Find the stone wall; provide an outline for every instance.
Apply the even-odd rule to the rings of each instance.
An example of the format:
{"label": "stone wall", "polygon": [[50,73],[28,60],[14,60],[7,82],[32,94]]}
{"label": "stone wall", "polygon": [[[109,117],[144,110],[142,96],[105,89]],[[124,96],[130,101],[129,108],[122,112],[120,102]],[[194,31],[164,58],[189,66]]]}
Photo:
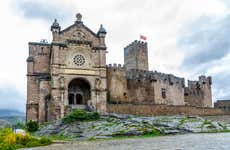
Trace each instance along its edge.
{"label": "stone wall", "polygon": [[132,69],[128,70],[120,65],[113,64],[115,65],[111,65],[107,66],[107,85],[109,93],[109,100],[110,100],[116,103],[129,103],[152,104],[158,104],[179,105],[184,105],[184,79],[182,78],[176,77],[170,74],[165,74],[157,72],[141,70]]}
{"label": "stone wall", "polygon": [[[30,42],[29,45],[29,56],[27,59],[27,108],[26,110],[27,120],[43,121],[45,120],[44,111],[45,101],[44,97],[49,94],[49,83],[50,77],[49,79],[50,63],[50,44],[42,42]],[[46,82],[46,83],[48,90],[44,90],[44,85],[40,83],[42,82]]]}
{"label": "stone wall", "polygon": [[226,111],[230,112],[230,100],[219,100],[214,103],[214,108],[218,108],[224,110],[222,111]]}
{"label": "stone wall", "polygon": [[111,65],[111,64],[107,66],[107,83],[108,93],[108,97],[107,97],[109,101],[114,102],[122,101],[123,102],[129,102],[128,96],[127,85],[127,81],[125,77],[125,70],[124,66],[123,66],[119,64],[115,64]]}
{"label": "stone wall", "polygon": [[212,108],[207,108],[209,107],[204,108],[200,107],[184,106],[157,105],[144,105],[126,104],[108,104],[107,107],[108,113],[130,114],[137,115],[144,115],[148,116],[155,115],[198,115],[202,116],[213,115],[223,115],[225,112],[220,109]]}
{"label": "stone wall", "polygon": [[212,107],[212,100],[211,83],[212,85],[211,77],[200,76],[198,81],[188,81],[188,87],[186,87],[185,92],[185,101],[186,105],[192,106],[205,107]]}

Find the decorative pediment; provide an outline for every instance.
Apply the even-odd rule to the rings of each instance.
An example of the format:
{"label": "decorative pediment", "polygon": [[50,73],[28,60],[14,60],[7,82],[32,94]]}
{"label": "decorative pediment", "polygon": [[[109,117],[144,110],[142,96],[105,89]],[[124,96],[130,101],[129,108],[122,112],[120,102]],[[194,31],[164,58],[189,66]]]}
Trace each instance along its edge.
{"label": "decorative pediment", "polygon": [[98,32],[96,33],[95,33],[86,26],[84,24],[82,21],[82,17],[81,14],[77,14],[76,17],[77,18],[74,24],[70,26],[63,30],[61,30],[61,28],[56,19],[51,27],[51,31],[53,32],[53,41],[57,43],[72,44],[84,44],[88,45],[94,49],[106,49],[106,47],[104,41],[106,40],[104,40],[106,33],[106,31],[102,25],[100,27]]}
{"label": "decorative pediment", "polygon": [[[86,26],[85,26],[81,20],[82,19],[77,18],[77,21],[72,25],[61,31],[60,30],[59,36],[60,34],[60,40],[63,41],[71,40],[74,41],[90,41],[95,44],[99,42],[99,36],[91,30]],[[77,17],[79,17],[78,15]]]}

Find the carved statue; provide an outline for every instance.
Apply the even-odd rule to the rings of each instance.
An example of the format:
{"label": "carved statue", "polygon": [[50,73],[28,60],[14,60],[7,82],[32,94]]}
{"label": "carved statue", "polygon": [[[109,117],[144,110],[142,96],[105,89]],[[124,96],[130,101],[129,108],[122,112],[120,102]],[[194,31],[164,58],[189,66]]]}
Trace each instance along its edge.
{"label": "carved statue", "polygon": [[101,81],[99,78],[96,78],[95,81],[95,89],[100,89]]}
{"label": "carved statue", "polygon": [[62,77],[59,79],[60,83],[60,88],[63,89],[64,89],[65,85],[65,81],[64,77]]}

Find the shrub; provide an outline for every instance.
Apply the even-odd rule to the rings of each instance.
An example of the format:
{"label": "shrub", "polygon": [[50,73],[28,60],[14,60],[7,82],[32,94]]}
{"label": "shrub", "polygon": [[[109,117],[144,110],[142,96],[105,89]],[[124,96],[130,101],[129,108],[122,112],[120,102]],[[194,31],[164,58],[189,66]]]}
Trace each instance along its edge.
{"label": "shrub", "polygon": [[26,129],[30,132],[34,132],[38,130],[39,128],[39,126],[37,122],[35,121],[30,120],[26,125]]}
{"label": "shrub", "polygon": [[26,147],[32,147],[41,146],[40,142],[38,141],[40,140],[33,140],[29,141],[26,145]]}
{"label": "shrub", "polygon": [[66,123],[71,123],[75,121],[91,121],[99,119],[100,117],[99,113],[95,112],[88,112],[84,110],[77,109],[75,110],[74,111],[69,113],[66,117],[63,118],[63,122]]}
{"label": "shrub", "polygon": [[17,129],[25,129],[25,124],[21,122],[18,122],[13,126]]}
{"label": "shrub", "polygon": [[0,131],[0,150],[13,150],[19,148],[31,147],[40,146],[48,145],[52,143],[52,141],[51,140],[47,138],[43,138],[39,139],[32,137],[28,134],[18,134],[14,133],[11,129],[3,129],[1,130]]}
{"label": "shrub", "polygon": [[3,141],[4,141],[5,137],[9,134],[13,133],[13,132],[10,128],[7,128],[0,130],[0,142]]}
{"label": "shrub", "polygon": [[16,136],[13,132],[11,133],[10,133],[5,136],[4,143],[6,143],[8,145],[12,145],[16,143]]}
{"label": "shrub", "polygon": [[18,144],[25,145],[30,141],[31,137],[27,134],[26,135],[20,134],[16,134],[16,143]]}
{"label": "shrub", "polygon": [[49,138],[43,137],[40,139],[40,144],[43,145],[48,145],[52,143],[52,142]]}

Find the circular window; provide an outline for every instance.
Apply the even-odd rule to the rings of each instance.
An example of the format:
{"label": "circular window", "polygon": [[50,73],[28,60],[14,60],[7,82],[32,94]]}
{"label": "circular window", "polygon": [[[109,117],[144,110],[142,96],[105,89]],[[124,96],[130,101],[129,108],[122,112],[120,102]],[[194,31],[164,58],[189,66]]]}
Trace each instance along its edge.
{"label": "circular window", "polygon": [[77,66],[81,66],[85,63],[85,59],[83,55],[77,54],[74,58],[74,62]]}

